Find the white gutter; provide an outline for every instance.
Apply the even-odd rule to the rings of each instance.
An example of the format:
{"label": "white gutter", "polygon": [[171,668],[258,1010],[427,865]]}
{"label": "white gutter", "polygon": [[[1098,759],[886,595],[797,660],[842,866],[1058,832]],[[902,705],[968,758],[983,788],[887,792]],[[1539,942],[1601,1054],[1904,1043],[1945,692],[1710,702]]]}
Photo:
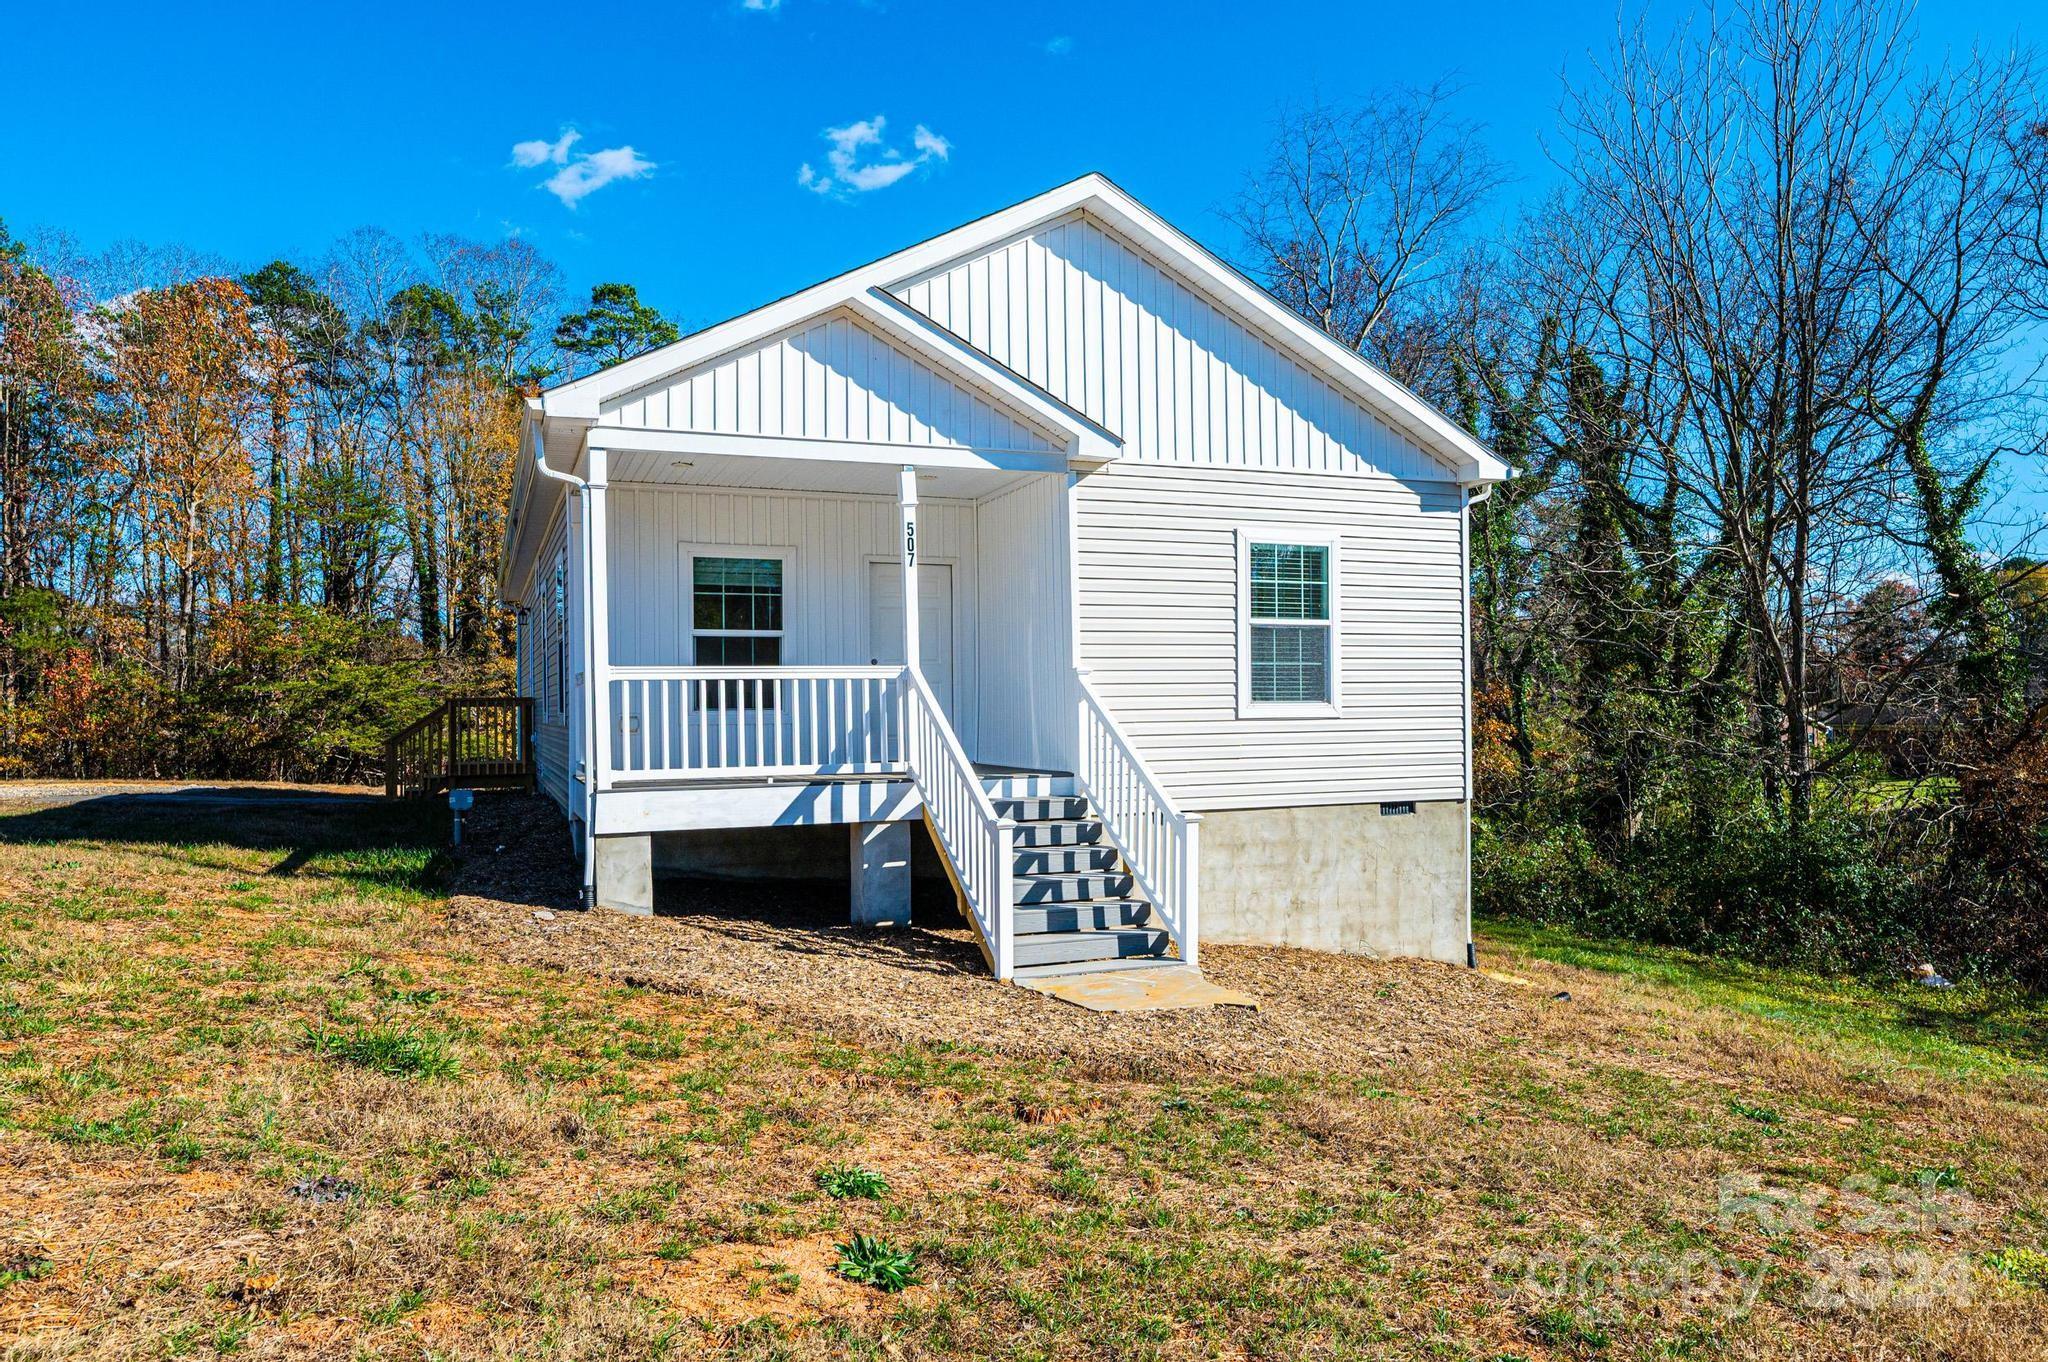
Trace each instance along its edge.
{"label": "white gutter", "polygon": [[585,906],[592,906],[591,879],[595,851],[591,844],[594,822],[595,782],[590,753],[594,750],[596,709],[593,669],[589,655],[593,601],[593,577],[590,549],[590,503],[587,480],[569,472],[556,471],[547,463],[543,421],[534,426],[534,468],[540,475],[566,485],[576,503],[580,520],[579,544],[585,561],[579,566],[579,616],[582,624],[580,669],[584,678],[581,697],[583,753],[571,773],[574,780],[576,769],[581,771],[584,836],[583,899]]}

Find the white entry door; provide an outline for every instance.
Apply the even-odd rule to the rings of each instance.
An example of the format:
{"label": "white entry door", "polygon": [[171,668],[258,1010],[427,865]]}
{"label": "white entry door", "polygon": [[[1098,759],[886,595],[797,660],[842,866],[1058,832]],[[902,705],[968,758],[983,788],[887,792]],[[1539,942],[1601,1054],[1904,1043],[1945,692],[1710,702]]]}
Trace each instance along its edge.
{"label": "white entry door", "polygon": [[[917,573],[920,601],[920,664],[925,676],[946,715],[956,716],[953,691],[954,677],[952,568],[951,564],[920,562]],[[903,663],[901,564],[894,562],[872,562],[869,566],[869,655],[882,665]]]}

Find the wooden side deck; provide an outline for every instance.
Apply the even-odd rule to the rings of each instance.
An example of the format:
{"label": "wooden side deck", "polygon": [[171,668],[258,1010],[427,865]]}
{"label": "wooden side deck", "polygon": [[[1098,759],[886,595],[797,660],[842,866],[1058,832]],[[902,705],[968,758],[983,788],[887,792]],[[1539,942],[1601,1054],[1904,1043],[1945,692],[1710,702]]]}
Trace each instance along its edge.
{"label": "wooden side deck", "polygon": [[470,697],[451,697],[427,715],[388,739],[385,745],[385,794],[393,798],[421,797],[457,788],[533,788],[536,774],[533,747],[533,700],[529,697]]}

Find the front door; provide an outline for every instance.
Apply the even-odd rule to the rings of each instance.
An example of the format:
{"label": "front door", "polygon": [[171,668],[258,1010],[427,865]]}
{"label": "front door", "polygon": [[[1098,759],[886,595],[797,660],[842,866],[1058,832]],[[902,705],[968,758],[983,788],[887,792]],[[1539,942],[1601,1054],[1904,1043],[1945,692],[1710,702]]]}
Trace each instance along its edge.
{"label": "front door", "polygon": [[[958,725],[953,694],[954,675],[952,565],[927,561],[919,563],[917,573],[920,601],[920,666],[944,712]],[[904,659],[903,649],[901,564],[896,562],[871,562],[869,566],[869,654],[879,664],[901,664]]]}

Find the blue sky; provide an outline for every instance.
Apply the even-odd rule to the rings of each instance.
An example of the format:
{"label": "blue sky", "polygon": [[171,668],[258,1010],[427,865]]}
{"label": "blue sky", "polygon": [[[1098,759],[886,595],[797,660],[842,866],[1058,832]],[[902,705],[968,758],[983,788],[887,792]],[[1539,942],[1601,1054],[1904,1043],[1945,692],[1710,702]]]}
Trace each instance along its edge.
{"label": "blue sky", "polygon": [[[310,260],[355,226],[528,238],[562,266],[571,289],[620,278],[692,327],[710,323],[1089,170],[1101,170],[1193,235],[1230,254],[1231,234],[1217,213],[1259,157],[1277,107],[1309,90],[1344,98],[1390,82],[1461,78],[1466,109],[1533,194],[1551,178],[1543,150],[1566,69],[1578,70],[1614,33],[1614,0],[1497,0],[1429,5],[1266,1],[996,5],[920,0],[684,0],[632,5],[362,3],[340,8],[267,4],[22,5],[7,19],[9,116],[0,123],[0,215],[14,228],[63,227],[94,251],[124,239],[184,244],[247,266],[278,256]],[[1920,7],[1923,50],[2048,39],[2039,0],[1945,0]],[[1658,19],[1683,19],[1691,5],[1651,6]]]}

